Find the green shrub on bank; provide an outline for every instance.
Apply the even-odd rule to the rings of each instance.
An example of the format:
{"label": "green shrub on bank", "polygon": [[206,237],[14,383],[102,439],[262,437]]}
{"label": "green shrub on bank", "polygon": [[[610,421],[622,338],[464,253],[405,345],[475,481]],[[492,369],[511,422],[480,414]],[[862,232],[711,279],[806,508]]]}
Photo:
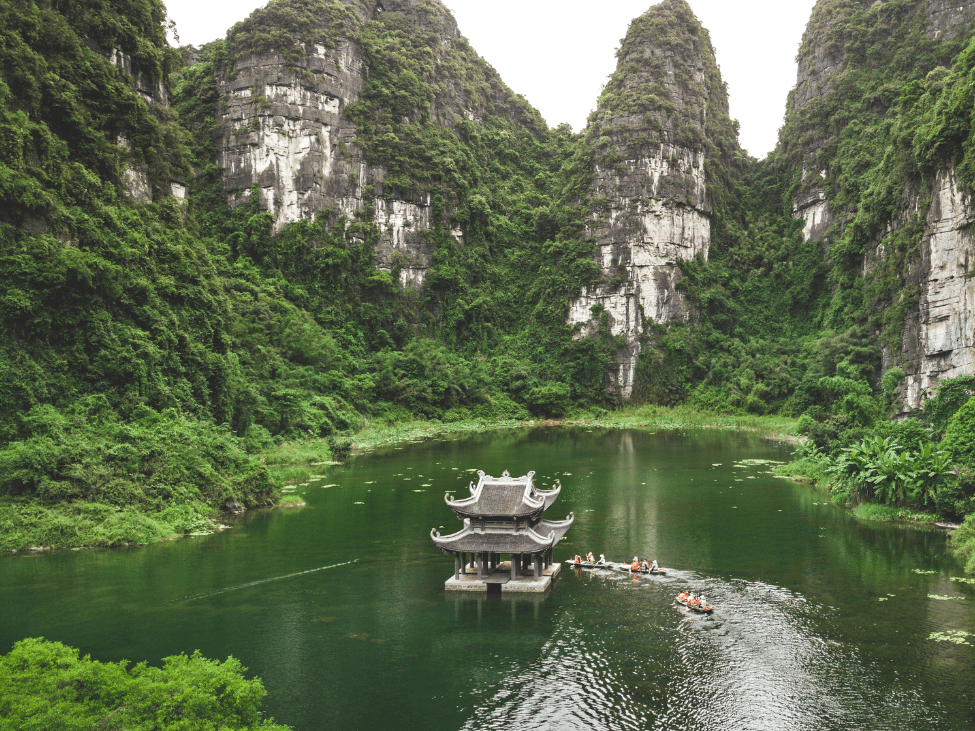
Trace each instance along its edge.
{"label": "green shrub on bank", "polygon": [[138,731],[161,731],[166,728],[193,731],[264,729],[271,731],[288,731],[289,727],[264,719],[260,707],[266,692],[260,679],[247,680],[243,674],[246,669],[232,657],[223,662],[205,659],[197,652],[190,656],[183,654],[164,658],[160,669],[141,663],[130,668],[128,662],[104,663],[79,656],[79,650],[38,638],[18,641],[9,653],[0,658],[0,729],[15,731],[80,731],[90,729]]}
{"label": "green shrub on bank", "polygon": [[904,506],[910,504],[933,505],[936,494],[945,487],[950,475],[951,460],[949,455],[938,450],[930,443],[923,444],[917,452],[907,449],[893,439],[874,436],[842,451],[829,471],[838,478],[835,490],[854,503],[874,498],[889,506]]}
{"label": "green shrub on bank", "polygon": [[72,501],[48,507],[36,500],[0,497],[0,551],[24,550],[33,547],[107,547],[153,543],[196,531],[210,531],[210,517],[215,512],[208,506],[197,502],[174,505],[160,512],[145,512],[137,508],[82,501]]}
{"label": "green shrub on bank", "polygon": [[952,535],[950,541],[952,547],[955,553],[965,564],[965,570],[969,573],[975,573],[975,513],[970,513],[963,521],[960,526]]}
{"label": "green shrub on bank", "polygon": [[168,410],[160,412],[141,406],[125,421],[103,399],[94,398],[81,401],[63,412],[48,406],[35,407],[22,419],[26,439],[9,443],[0,452],[0,494],[33,499],[48,506],[77,500],[159,512],[174,504],[198,502],[217,507],[232,498],[247,507],[264,503],[271,493],[267,469],[257,458],[246,453],[240,440],[226,427],[221,427]]}
{"label": "green shrub on bank", "polygon": [[207,528],[211,517],[230,499],[248,507],[270,504],[272,489],[268,469],[229,429],[167,410],[160,412],[140,406],[125,420],[101,398],[83,399],[64,411],[40,405],[23,416],[21,430],[27,437],[0,447],[0,550],[18,550],[33,546],[109,546],[152,542]]}
{"label": "green shrub on bank", "polygon": [[956,463],[970,467],[975,467],[975,398],[970,398],[949,420],[942,445]]}

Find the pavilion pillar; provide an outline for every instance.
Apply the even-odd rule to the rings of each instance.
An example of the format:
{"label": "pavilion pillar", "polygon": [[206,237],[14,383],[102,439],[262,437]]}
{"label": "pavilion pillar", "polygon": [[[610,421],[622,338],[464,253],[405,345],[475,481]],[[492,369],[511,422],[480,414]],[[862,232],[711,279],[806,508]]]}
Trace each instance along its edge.
{"label": "pavilion pillar", "polygon": [[511,572],[510,580],[516,580],[518,576],[518,571],[516,559],[517,554],[511,554],[510,568]]}
{"label": "pavilion pillar", "polygon": [[466,552],[461,552],[460,555],[461,570],[461,574],[466,575],[467,572],[466,567]]}
{"label": "pavilion pillar", "polygon": [[477,573],[478,579],[483,579],[484,577],[485,564],[486,560],[484,551],[477,554],[478,559],[477,568]]}
{"label": "pavilion pillar", "polygon": [[537,580],[540,578],[541,572],[541,556],[533,556],[533,571],[534,579]]}
{"label": "pavilion pillar", "polygon": [[455,553],[454,558],[454,579],[459,581],[460,575],[460,570],[461,560],[459,555]]}

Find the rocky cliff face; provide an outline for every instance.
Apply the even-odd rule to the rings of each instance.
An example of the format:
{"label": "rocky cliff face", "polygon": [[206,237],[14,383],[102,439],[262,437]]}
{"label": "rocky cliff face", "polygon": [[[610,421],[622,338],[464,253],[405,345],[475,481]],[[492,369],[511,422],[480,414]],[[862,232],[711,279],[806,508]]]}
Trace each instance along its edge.
{"label": "rocky cliff face", "polygon": [[928,36],[932,38],[949,36],[961,31],[975,16],[975,0],[928,0],[927,12],[930,20],[927,30]]}
{"label": "rocky cliff face", "polygon": [[[145,105],[157,115],[167,115],[170,104],[169,93],[163,80],[153,81],[149,75],[135,66],[131,55],[118,48],[113,48],[107,55],[109,60],[130,82],[132,88]],[[125,135],[121,135],[116,138],[116,143],[128,153],[128,160],[122,175],[125,193],[139,204],[153,199],[153,193],[146,162],[133,155],[131,143]],[[186,198],[186,184],[183,175],[173,175],[167,192],[181,200]]]}
{"label": "rocky cliff face", "polygon": [[597,286],[586,289],[572,305],[568,322],[579,327],[579,336],[590,336],[607,324],[611,335],[625,337],[626,345],[617,353],[618,367],[614,384],[623,398],[630,398],[645,319],[659,324],[690,319],[689,307],[675,285],[680,277],[678,261],[709,253],[712,204],[708,192],[707,160],[713,115],[728,115],[727,95],[715,63],[710,38],[683,0],[665,0],[632,23],[618,53],[618,68],[602,95],[586,134],[595,147],[594,179],[589,198],[591,212],[586,232],[595,238],[602,278]]}
{"label": "rocky cliff face", "polygon": [[926,221],[927,226],[918,273],[921,287],[920,303],[916,314],[909,318],[905,331],[902,358],[906,360],[908,374],[903,394],[906,408],[920,408],[925,393],[932,391],[940,379],[975,374],[975,237],[970,228],[975,221],[975,211],[970,197],[962,192],[955,171],[947,170],[938,174],[930,191],[931,204]]}
{"label": "rocky cliff face", "polygon": [[[400,144],[394,126],[410,127],[411,134],[426,124],[453,130],[458,121],[481,122],[486,108],[514,96],[463,39],[451,14],[441,3],[430,0],[276,0],[233,29],[227,41],[228,63],[218,72],[219,114],[218,164],[225,169],[224,183],[233,205],[247,203],[256,192],[260,208],[273,214],[276,231],[295,221],[314,217],[320,211],[331,211],[350,219],[367,216],[381,231],[376,253],[379,268],[398,270],[402,286],[420,287],[432,255],[425,233],[433,224],[432,195],[418,186],[404,194],[403,185],[389,185],[389,166],[363,150],[362,131],[347,113],[362,98],[371,72],[404,73],[389,82],[428,85],[433,97],[410,109],[384,110],[384,122],[373,124],[368,133],[373,148]],[[406,72],[385,62],[371,71],[369,51],[400,53],[386,33],[403,35],[405,29],[420,39],[429,53],[426,76],[418,79],[415,59],[396,56],[410,64]],[[315,20],[294,26],[292,5]],[[476,59],[474,73],[455,79],[456,70]],[[482,84],[493,88],[486,98],[473,98],[471,90]],[[450,232],[463,244],[463,231],[457,226]],[[265,40],[265,30],[276,33]]]}
{"label": "rocky cliff face", "polygon": [[[273,215],[277,231],[293,221],[313,218],[319,211],[334,211],[351,221],[359,211],[371,205],[382,238],[376,248],[377,265],[386,270],[398,268],[402,286],[421,286],[430,254],[421,234],[432,225],[429,198],[406,200],[383,197],[384,168],[369,164],[356,144],[356,128],[344,111],[359,100],[368,72],[362,46],[356,39],[367,21],[385,11],[382,2],[350,2],[315,6],[315,27],[292,32],[281,48],[269,47],[265,52],[236,54],[230,68],[219,71],[217,81],[220,98],[220,130],[217,162],[225,169],[224,180],[232,205],[248,204],[254,192],[260,197],[259,206]],[[414,3],[393,1],[385,3],[393,9],[408,11]],[[229,42],[233,50],[236,39],[232,31]]]}
{"label": "rocky cliff face", "polygon": [[[916,287],[920,294],[918,309],[908,314],[900,346],[884,349],[884,369],[898,364],[908,372],[902,393],[906,410],[920,408],[925,393],[933,390],[941,378],[975,373],[975,320],[972,316],[975,292],[968,263],[975,260],[975,239],[967,229],[975,219],[971,201],[962,191],[955,170],[947,166],[924,180],[902,180],[900,205],[875,237],[862,264],[863,272],[868,274],[887,253],[883,241],[906,225],[911,216],[931,200],[920,241],[919,253],[902,274],[908,287]],[[834,93],[851,63],[844,38],[852,37],[843,28],[853,18],[867,18],[873,22],[884,19],[869,14],[885,12],[880,3],[864,3],[862,8],[829,0],[822,0],[815,8],[802,42],[796,88],[790,100],[791,114],[801,115],[810,103]],[[793,218],[804,220],[804,239],[822,241],[839,215],[854,218],[851,212],[833,210],[825,190],[837,187],[829,162],[822,163],[824,145],[833,145],[826,157],[835,154],[836,142],[826,142],[824,134],[809,133],[803,137],[801,180],[792,202]],[[920,0],[896,19],[903,27],[914,21],[923,31],[918,40],[943,41],[968,31],[975,16],[975,3],[958,0]],[[878,102],[871,115],[878,121],[887,116],[891,104]],[[843,225],[832,229],[837,236],[843,236]]]}

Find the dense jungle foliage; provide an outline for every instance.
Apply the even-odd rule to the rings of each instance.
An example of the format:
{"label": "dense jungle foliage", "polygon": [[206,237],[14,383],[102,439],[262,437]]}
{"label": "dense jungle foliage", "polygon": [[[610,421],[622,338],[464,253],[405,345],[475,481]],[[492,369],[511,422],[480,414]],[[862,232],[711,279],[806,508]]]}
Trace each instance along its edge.
{"label": "dense jungle foliage", "polygon": [[260,706],[266,692],[260,679],[247,680],[242,676],[245,670],[235,658],[229,658],[224,662],[207,660],[196,653],[165,658],[160,669],[141,663],[128,668],[129,662],[104,663],[81,657],[76,649],[40,638],[18,641],[9,653],[0,656],[0,730],[7,731],[81,731],[90,729],[148,731],[179,728],[188,731],[268,729],[272,731],[286,731],[291,728],[263,718]]}
{"label": "dense jungle foliage", "polygon": [[[576,410],[619,406],[608,376],[623,344],[605,329],[579,340],[565,323],[569,304],[584,286],[613,283],[600,273],[585,226],[604,204],[591,196],[596,164],[612,167],[667,141],[705,154],[711,216],[710,257],[682,263],[682,287],[697,313],[689,325],[646,322],[634,399],[724,413],[791,414],[811,438],[804,463],[827,470],[841,499],[873,499],[959,518],[973,509],[972,458],[961,445],[970,413],[958,383],[942,389],[914,420],[891,427],[903,363],[883,362],[882,352],[898,354],[904,323],[917,306],[919,287],[908,277],[924,236],[924,193],[937,171],[952,165],[969,190],[975,185],[972,98],[975,48],[969,32],[929,40],[924,0],[821,0],[798,58],[818,86],[810,98],[791,97],[778,148],[761,162],[742,153],[708,36],[684,0],[665,0],[635,21],[620,49],[620,69],[611,78],[585,131],[549,127],[453,29],[449,11],[436,1],[371,3],[333,0],[276,0],[206,47],[187,66],[166,41],[160,0],[10,0],[0,13],[0,550],[37,545],[119,545],[204,529],[221,506],[273,503],[275,450],[283,443],[315,439],[318,461],[348,448],[348,435],[370,422],[561,416]],[[355,148],[386,173],[380,185],[364,180],[365,205],[351,219],[329,210],[278,231],[254,190],[250,204],[230,207],[217,160],[218,78],[252,55],[276,50],[299,75],[310,44],[334,48],[341,37],[358,44],[369,70],[359,100],[343,112],[356,126]],[[376,269],[372,195],[432,201],[431,261],[422,290],[400,288],[397,273]],[[834,221],[823,241],[804,241],[792,201],[822,187]],[[662,65],[640,55],[647,39],[678,56],[702,57],[703,81],[679,70],[667,86]],[[703,127],[675,95],[705,95]],[[837,62],[827,78],[815,75],[816,48]],[[920,191],[921,211],[902,217],[903,202]],[[186,200],[170,194],[186,184]]]}

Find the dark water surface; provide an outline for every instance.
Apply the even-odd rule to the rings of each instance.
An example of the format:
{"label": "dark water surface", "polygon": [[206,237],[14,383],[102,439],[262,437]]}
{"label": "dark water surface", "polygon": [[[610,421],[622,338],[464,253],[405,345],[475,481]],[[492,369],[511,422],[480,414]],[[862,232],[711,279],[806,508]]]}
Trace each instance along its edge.
{"label": "dark water surface", "polygon": [[[641,433],[628,431],[548,428],[433,441],[363,456],[303,488],[309,508],[248,513],[227,533],[132,549],[0,557],[0,653],[27,635],[63,641],[100,660],[150,660],[198,648],[208,657],[235,656],[263,679],[270,693],[267,704],[273,717],[298,729],[763,729],[966,729],[975,726],[975,646],[930,640],[931,632],[975,631],[975,586],[949,580],[962,574],[940,532],[859,523],[813,488],[770,476],[768,464],[737,465],[742,459],[787,460],[789,451],[752,435],[706,431]],[[647,556],[677,570],[664,579],[565,570],[550,596],[538,599],[462,598],[443,593],[453,562],[435,549],[428,535],[433,526],[452,533],[460,524],[442,501],[447,488],[463,493],[478,467],[491,474],[536,472],[543,487],[560,478],[563,494],[550,512],[557,520],[574,510],[577,519],[555,559],[590,550],[616,560]],[[685,587],[705,592],[718,609],[711,618],[688,616],[672,600]]]}

